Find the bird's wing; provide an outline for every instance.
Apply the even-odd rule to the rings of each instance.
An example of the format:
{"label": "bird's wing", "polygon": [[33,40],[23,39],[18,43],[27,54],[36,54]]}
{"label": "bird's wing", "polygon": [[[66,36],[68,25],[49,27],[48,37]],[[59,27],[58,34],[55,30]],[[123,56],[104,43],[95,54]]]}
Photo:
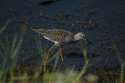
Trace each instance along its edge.
{"label": "bird's wing", "polygon": [[64,42],[65,42],[67,37],[72,35],[72,33],[68,31],[60,29],[49,29],[48,31],[49,33],[45,35],[47,37],[55,41]]}

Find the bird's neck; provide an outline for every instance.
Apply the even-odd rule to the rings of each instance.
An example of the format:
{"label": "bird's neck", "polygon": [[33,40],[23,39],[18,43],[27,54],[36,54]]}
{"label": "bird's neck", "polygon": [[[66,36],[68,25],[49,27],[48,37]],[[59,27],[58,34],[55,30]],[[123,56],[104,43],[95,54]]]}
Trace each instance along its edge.
{"label": "bird's neck", "polygon": [[75,41],[80,40],[79,36],[76,34],[75,33],[74,38]]}

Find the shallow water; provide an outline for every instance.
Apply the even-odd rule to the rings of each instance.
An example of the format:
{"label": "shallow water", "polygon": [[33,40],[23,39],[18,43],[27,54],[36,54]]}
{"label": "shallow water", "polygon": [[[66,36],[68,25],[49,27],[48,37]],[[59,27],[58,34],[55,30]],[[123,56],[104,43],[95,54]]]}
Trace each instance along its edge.
{"label": "shallow water", "polygon": [[[44,6],[38,5],[38,3],[42,1],[40,0],[15,0],[11,1],[5,0],[0,0],[0,24],[3,24],[8,18],[11,21],[7,29],[8,34],[13,34],[17,32],[17,28],[20,28],[20,24],[21,20],[25,17],[29,17],[29,27],[25,39],[21,53],[25,56],[26,55],[22,53],[24,52],[28,52],[30,54],[25,57],[30,57],[34,55],[35,42],[35,36],[37,36],[37,34],[32,31],[32,27],[37,26],[41,26],[49,28],[54,28],[54,27],[67,30],[76,33],[82,30],[93,43],[94,41],[94,45],[87,46],[88,52],[88,56],[92,57],[91,64],[93,65],[90,65],[96,67],[101,66],[107,64],[110,66],[117,66],[117,63],[118,64],[116,55],[113,53],[114,51],[111,44],[112,40],[118,41],[120,43],[118,43],[120,47],[118,48],[124,49],[125,47],[124,40],[125,42],[125,22],[125,4],[124,6],[125,2],[124,0],[76,0],[63,0],[50,4],[52,5]],[[68,51],[70,49],[71,52],[68,52],[65,47],[64,50],[65,56],[64,65],[67,66],[76,66],[76,68],[81,69],[82,65],[84,65],[84,60],[82,57],[82,52],[79,51],[78,48],[80,45],[76,43],[76,44],[71,45],[71,48],[69,45]],[[87,28],[83,27],[79,28],[81,27],[76,26],[77,21],[84,21],[86,18],[86,14],[88,11],[92,12],[92,13],[89,18],[96,22],[98,26],[90,27]],[[41,43],[43,47],[43,49],[48,48],[52,45],[54,44],[42,38]],[[40,60],[39,55],[38,57],[32,61],[27,62],[27,63],[32,64],[39,62]],[[71,13],[71,18],[70,16],[65,19],[60,16],[64,13]],[[39,15],[44,15],[49,17],[44,21],[43,22]],[[74,52],[72,52],[72,48],[73,49],[77,48],[75,49],[78,49]],[[19,60],[20,63],[23,60]],[[97,62],[94,61],[96,60]]]}

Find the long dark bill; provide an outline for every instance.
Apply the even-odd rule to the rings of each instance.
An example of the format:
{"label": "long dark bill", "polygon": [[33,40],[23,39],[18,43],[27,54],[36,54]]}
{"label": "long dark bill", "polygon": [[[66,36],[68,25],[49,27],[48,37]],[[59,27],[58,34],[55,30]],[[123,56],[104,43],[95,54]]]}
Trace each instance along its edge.
{"label": "long dark bill", "polygon": [[88,38],[84,37],[84,38],[88,43],[89,44],[93,44]]}

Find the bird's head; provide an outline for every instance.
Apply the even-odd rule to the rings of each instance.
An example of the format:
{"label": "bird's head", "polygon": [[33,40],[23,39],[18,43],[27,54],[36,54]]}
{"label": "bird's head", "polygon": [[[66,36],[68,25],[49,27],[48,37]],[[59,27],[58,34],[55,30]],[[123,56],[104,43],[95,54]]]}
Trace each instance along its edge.
{"label": "bird's head", "polygon": [[74,39],[77,40],[85,39],[85,34],[82,32],[78,32],[80,33],[75,34]]}
{"label": "bird's head", "polygon": [[90,44],[92,44],[92,42],[86,38],[85,34],[82,32],[78,32],[80,33],[75,34],[74,37],[75,40],[79,40],[83,39],[89,43]]}

